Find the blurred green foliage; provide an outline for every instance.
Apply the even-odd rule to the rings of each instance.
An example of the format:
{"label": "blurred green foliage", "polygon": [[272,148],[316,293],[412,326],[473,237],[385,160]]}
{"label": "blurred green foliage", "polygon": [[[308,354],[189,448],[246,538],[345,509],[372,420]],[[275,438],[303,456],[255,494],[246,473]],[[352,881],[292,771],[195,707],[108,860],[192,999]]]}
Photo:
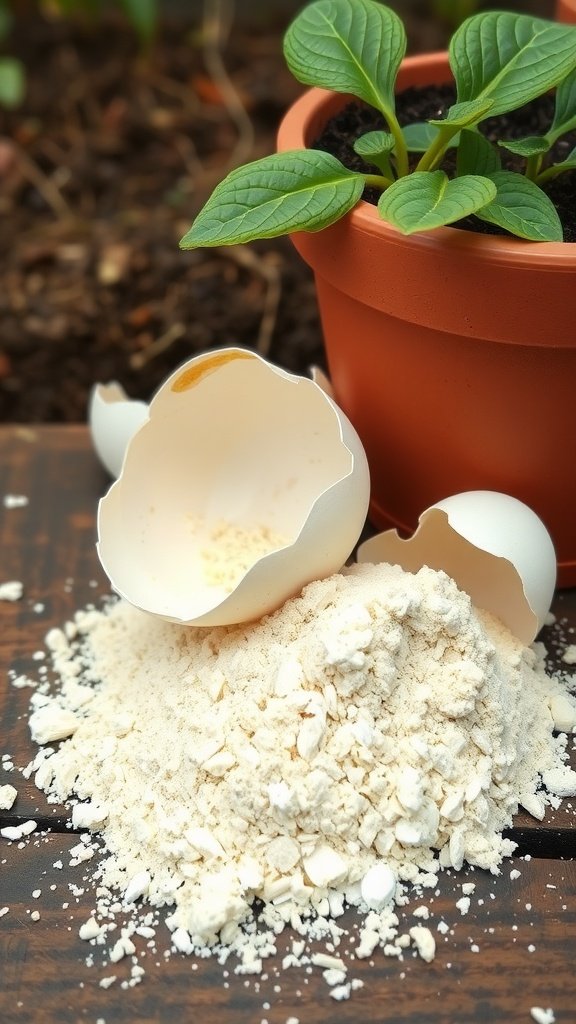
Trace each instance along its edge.
{"label": "blurred green foliage", "polygon": [[[0,104],[6,107],[15,107],[21,102],[25,89],[25,76],[24,69],[20,61],[10,56],[0,56]],[[5,38],[9,35],[12,23],[12,16],[5,0],[0,3],[0,46],[3,46]]]}
{"label": "blurred green foliage", "polygon": [[[122,9],[139,38],[141,46],[145,48],[149,46],[154,36],[157,24],[159,0],[114,0],[113,4],[105,0],[35,0],[37,8],[53,15],[55,13],[65,17],[73,17],[77,15],[98,18],[104,10],[114,5]],[[17,5],[15,0],[0,0],[0,105],[9,108],[17,107],[22,101],[25,93],[26,83],[25,69],[23,63],[9,54],[9,38],[13,22],[13,12]]]}
{"label": "blurred green foliage", "polygon": [[[158,0],[115,0],[115,5],[123,10],[143,44],[148,44],[153,37],[156,27],[158,15]],[[37,4],[40,9],[56,10],[64,16],[73,16],[77,14],[86,14],[93,17],[97,17],[106,9],[114,5],[107,0],[37,0]]]}
{"label": "blurred green foliage", "polygon": [[480,6],[480,0],[429,0],[431,12],[441,21],[454,30],[463,21],[468,17],[477,11]]}
{"label": "blurred green foliage", "polygon": [[[146,50],[152,42],[156,31],[160,11],[166,0],[27,0],[27,10],[32,6],[49,16],[59,16],[67,18],[82,17],[97,21],[104,11],[116,8],[122,10],[139,39],[142,49]],[[10,54],[10,33],[14,15],[18,12],[19,0],[0,0],[0,106],[15,107],[23,100],[26,81],[25,70],[21,62]],[[481,6],[486,6],[485,0],[425,0],[425,5],[419,4],[450,33],[466,18],[472,14]],[[286,12],[286,17],[290,17],[304,4],[305,0],[275,0],[276,6]],[[274,0],[257,0],[256,4],[250,6],[250,18],[254,17],[256,8],[270,11],[274,6]],[[248,5],[244,6],[241,0],[237,0],[236,15],[244,21],[247,17]],[[180,0],[180,7],[195,7],[202,10],[203,0]],[[401,8],[411,0],[400,0],[395,6]]]}

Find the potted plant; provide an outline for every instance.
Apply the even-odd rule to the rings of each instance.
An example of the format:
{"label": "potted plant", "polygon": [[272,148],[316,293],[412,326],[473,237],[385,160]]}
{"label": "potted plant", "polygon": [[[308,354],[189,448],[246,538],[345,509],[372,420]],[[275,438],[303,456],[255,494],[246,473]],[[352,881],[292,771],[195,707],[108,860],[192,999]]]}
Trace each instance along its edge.
{"label": "potted plant", "polygon": [[[576,244],[564,241],[559,215],[541,185],[576,166],[576,152],[570,152],[560,166],[550,161],[556,139],[576,127],[576,29],[507,11],[476,14],[463,23],[452,38],[448,53],[405,58],[406,37],[399,17],[375,0],[318,0],[301,10],[286,33],[284,51],[293,74],[311,88],[289,109],[280,127],[277,153],[234,171],[219,185],[180,244],[185,247],[236,243],[288,233],[315,275],[329,368],[336,399],[355,425],[366,447],[372,478],[371,519],[410,533],[423,509],[453,492],[479,488],[506,491],[533,507],[548,525],[557,547],[560,585],[576,584],[576,532],[573,527],[576,476],[565,464],[576,440],[576,325],[572,307],[576,275]],[[362,172],[345,167],[334,155],[311,147],[331,118],[349,104],[351,94],[382,113],[386,129],[358,139],[354,147],[373,165]],[[489,143],[477,128],[485,120],[517,109],[555,88],[556,109],[545,135]],[[412,86],[420,90],[455,80],[456,100],[444,116],[401,128],[396,115],[396,94]],[[498,226],[507,233],[494,235],[447,226],[469,215]],[[523,163],[522,173],[502,168],[500,155],[509,150]],[[367,184],[381,192],[377,206],[361,199]],[[451,152],[452,171],[446,174],[445,161]]]}
{"label": "potted plant", "polygon": [[557,0],[556,5],[556,16],[559,21],[569,23],[576,23],[576,0]]}

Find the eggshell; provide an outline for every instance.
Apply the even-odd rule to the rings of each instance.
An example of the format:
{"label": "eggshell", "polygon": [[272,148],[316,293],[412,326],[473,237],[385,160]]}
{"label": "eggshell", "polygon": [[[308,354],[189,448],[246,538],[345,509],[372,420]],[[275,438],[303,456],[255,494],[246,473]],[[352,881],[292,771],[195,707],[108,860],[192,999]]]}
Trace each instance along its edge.
{"label": "eggshell", "polygon": [[556,556],[549,533],[539,517],[524,503],[508,495],[490,491],[468,491],[439,501],[420,516],[419,525],[412,538],[403,541],[395,530],[386,531],[364,542],[359,548],[358,559],[364,562],[387,562],[399,564],[408,571],[415,572],[424,565],[443,570],[471,597],[475,605],[493,613],[525,644],[531,643],[543,625],[553,597],[556,577]]}
{"label": "eggshell", "polygon": [[[364,450],[353,427],[331,399],[311,380],[286,373],[250,351],[232,348],[199,356],[178,369],[163,385],[149,406],[149,418],[131,439],[120,476],[99,505],[99,558],[115,590],[136,606],[170,620],[197,625],[222,625],[254,619],[278,607],[307,583],[340,570],[363,529],[369,498],[369,474]],[[266,530],[273,539],[273,549],[255,556],[230,591],[207,575],[206,556],[218,542],[219,524],[223,524],[224,539],[216,553],[225,563],[228,525],[239,532],[239,541],[252,530]],[[229,550],[232,564],[237,552]]]}
{"label": "eggshell", "polygon": [[111,476],[117,477],[120,472],[126,448],[130,439],[148,417],[148,405],[141,401],[133,401],[128,399],[122,387],[116,381],[106,384],[97,384],[93,389],[90,397],[88,418],[93,444],[98,457]]}
{"label": "eggshell", "polygon": [[313,364],[310,368],[310,372],[312,379],[330,398],[334,399],[335,397],[333,388],[330,380],[321,368]]}

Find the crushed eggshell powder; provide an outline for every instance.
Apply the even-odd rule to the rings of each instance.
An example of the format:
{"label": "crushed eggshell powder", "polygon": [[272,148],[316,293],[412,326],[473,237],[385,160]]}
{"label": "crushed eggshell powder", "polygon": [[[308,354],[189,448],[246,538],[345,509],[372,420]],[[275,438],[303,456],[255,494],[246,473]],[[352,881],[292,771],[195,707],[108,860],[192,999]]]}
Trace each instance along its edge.
{"label": "crushed eggshell powder", "polygon": [[243,577],[256,561],[266,555],[285,546],[288,542],[287,538],[281,535],[265,524],[257,524],[253,526],[245,526],[222,520],[212,529],[206,542],[201,549],[201,555],[204,581],[207,585],[220,588],[229,593],[233,591]]}
{"label": "crushed eggshell powder", "polygon": [[[541,817],[558,781],[563,794],[576,792],[576,773],[566,766],[566,736],[555,735],[551,707],[576,703],[562,683],[545,675],[541,650],[524,648],[495,618],[478,611],[447,575],[424,567],[414,576],[394,566],[361,565],[310,586],[272,615],[249,625],[199,630],[162,622],[119,601],[100,611],[77,612],[74,622],[46,637],[59,681],[50,693],[44,686],[32,696],[31,734],[42,745],[64,739],[58,748],[43,746],[28,771],[52,801],[72,801],[74,824],[87,831],[74,851],[77,864],[99,852],[89,834],[101,833],[107,856],[95,859],[99,892],[130,907],[137,899],[157,910],[166,907],[172,946],[185,954],[238,956],[238,973],[259,973],[266,958],[277,952],[276,937],[288,923],[310,938],[319,919],[318,935],[338,934],[337,920],[348,903],[364,914],[355,956],[369,958],[377,947],[396,957],[411,944],[425,961],[435,956],[434,936],[420,923],[401,935],[395,901],[405,902],[408,883],[435,885],[439,869],[472,864],[496,873],[515,845],[502,835],[520,805]],[[335,999],[348,998],[355,988],[340,964],[329,963]],[[132,941],[128,932],[110,959],[126,955]],[[261,900],[260,931],[253,931],[254,901]],[[82,927],[86,938],[102,926],[97,920]],[[106,898],[100,897],[99,914],[106,916]]]}

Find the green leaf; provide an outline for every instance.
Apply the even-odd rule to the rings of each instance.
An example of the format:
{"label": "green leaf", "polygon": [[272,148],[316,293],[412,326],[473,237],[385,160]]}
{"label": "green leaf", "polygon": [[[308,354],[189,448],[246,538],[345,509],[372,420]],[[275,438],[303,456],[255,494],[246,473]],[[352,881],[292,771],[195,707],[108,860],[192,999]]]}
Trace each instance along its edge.
{"label": "green leaf", "polygon": [[547,135],[552,144],[559,137],[576,128],[576,70],[568,75],[559,85],[556,92],[554,119]]}
{"label": "green leaf", "polygon": [[430,119],[430,123],[437,126],[441,129],[447,125],[452,127],[457,126],[461,128],[466,128],[478,124],[493,107],[493,99],[481,98],[480,99],[457,103],[452,106],[443,119]]}
{"label": "green leaf", "polygon": [[[415,122],[402,128],[402,131],[408,151],[411,152],[421,153],[425,152],[438,137],[438,128],[434,125],[428,122]],[[460,135],[458,133],[447,142],[446,149],[458,146]]]}
{"label": "green leaf", "polygon": [[298,80],[308,85],[319,86],[343,93],[352,94],[388,115],[395,110],[394,88],[397,72],[406,50],[406,36],[402,22],[394,12],[375,0],[318,0],[303,8],[289,27],[284,38],[284,54],[290,70]]}
{"label": "green leaf", "polygon": [[368,162],[374,164],[389,179],[393,179],[394,175],[389,158],[395,146],[395,140],[392,134],[382,131],[372,131],[360,136],[354,143],[354,149],[356,153]]}
{"label": "green leaf", "polygon": [[551,200],[537,185],[523,175],[508,171],[499,171],[490,176],[497,189],[497,194],[493,201],[476,213],[480,219],[499,226],[522,238],[537,241],[563,241],[563,230],[558,214]]}
{"label": "green leaf", "polygon": [[121,0],[123,6],[131,23],[137,32],[142,42],[147,43],[151,40],[155,32],[158,17],[157,0]]}
{"label": "green leaf", "polygon": [[576,66],[576,28],[522,14],[496,11],[475,15],[463,23],[452,38],[449,49],[450,63],[457,85],[457,95],[460,102],[487,97],[495,102],[489,114],[495,116],[517,108],[561,82]]}
{"label": "green leaf", "polygon": [[355,205],[360,198],[364,187],[364,176],[345,168],[333,155],[315,150],[294,150],[268,156],[232,171],[217,187],[189,230],[180,242],[182,248],[236,244],[260,238],[268,238],[299,230],[316,231],[336,221]]}
{"label": "green leaf", "polygon": [[550,140],[545,136],[531,136],[520,139],[499,140],[497,144],[514,154],[527,158],[548,152],[551,146]]}
{"label": "green leaf", "polygon": [[377,157],[382,154],[392,152],[395,142],[394,137],[389,133],[382,131],[372,131],[366,133],[355,140],[353,148],[357,154],[365,158]]}
{"label": "green leaf", "polygon": [[576,148],[575,146],[564,160],[559,162],[555,166],[554,164],[555,168],[560,168],[565,171],[576,169]]}
{"label": "green leaf", "polygon": [[22,102],[25,92],[25,74],[23,66],[17,59],[7,58],[0,58],[0,105],[10,108],[16,107]]}
{"label": "green leaf", "polygon": [[424,231],[451,223],[478,211],[496,197],[496,185],[486,177],[469,175],[450,180],[442,170],[431,172],[416,172],[393,183],[381,197],[378,204],[379,212],[383,218],[405,234]]}
{"label": "green leaf", "polygon": [[415,122],[402,128],[402,132],[409,152],[425,152],[438,136],[438,129],[433,125],[428,122]]}
{"label": "green leaf", "polygon": [[468,130],[462,130],[457,153],[457,172],[459,176],[471,174],[478,174],[486,177],[501,169],[500,156],[496,148],[491,144],[487,138],[478,131]]}

